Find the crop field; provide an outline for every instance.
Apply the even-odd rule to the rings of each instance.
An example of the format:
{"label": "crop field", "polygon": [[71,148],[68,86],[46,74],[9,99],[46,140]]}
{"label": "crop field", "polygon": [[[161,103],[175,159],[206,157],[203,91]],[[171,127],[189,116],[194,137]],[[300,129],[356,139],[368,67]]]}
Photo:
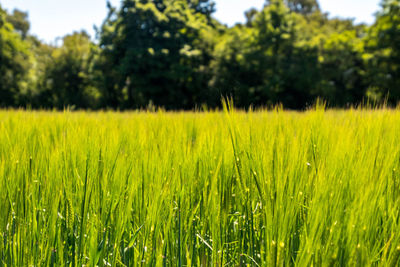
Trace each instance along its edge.
{"label": "crop field", "polygon": [[245,112],[232,110],[199,113],[137,112],[125,113],[103,112],[68,112],[0,111],[0,266],[344,266],[398,266],[400,255],[400,109],[375,109],[326,110],[318,106],[303,113],[278,110]]}

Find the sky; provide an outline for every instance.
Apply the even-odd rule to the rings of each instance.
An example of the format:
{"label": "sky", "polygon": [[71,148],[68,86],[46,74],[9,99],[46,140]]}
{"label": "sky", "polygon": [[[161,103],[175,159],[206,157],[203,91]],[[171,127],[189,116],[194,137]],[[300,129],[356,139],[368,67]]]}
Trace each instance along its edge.
{"label": "sky", "polygon": [[[24,11],[28,11],[31,24],[31,32],[42,40],[49,42],[54,42],[57,37],[61,37],[67,34],[84,29],[94,38],[93,25],[101,25],[107,13],[106,0],[0,0],[1,6],[9,11],[17,8]],[[357,23],[365,22],[369,24],[374,21],[374,14],[379,8],[380,0],[319,0],[321,8],[324,12],[329,12],[331,17],[354,18]],[[233,25],[237,22],[241,22],[245,21],[244,12],[253,7],[260,9],[263,7],[265,0],[215,0],[217,10],[215,17],[227,25]],[[112,5],[118,5],[121,0],[111,0]]]}

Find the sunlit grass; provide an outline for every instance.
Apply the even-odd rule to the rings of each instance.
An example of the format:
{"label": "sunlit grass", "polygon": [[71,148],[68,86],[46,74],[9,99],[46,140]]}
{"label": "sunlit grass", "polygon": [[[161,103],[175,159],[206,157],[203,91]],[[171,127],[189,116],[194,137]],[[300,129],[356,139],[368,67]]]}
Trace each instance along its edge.
{"label": "sunlit grass", "polygon": [[398,265],[400,253],[399,221],[400,201],[400,110],[371,110],[325,111],[322,107],[303,113],[279,111],[245,113],[236,111],[193,113],[69,113],[6,111],[0,113],[0,266],[227,266],[249,265],[257,266]]}

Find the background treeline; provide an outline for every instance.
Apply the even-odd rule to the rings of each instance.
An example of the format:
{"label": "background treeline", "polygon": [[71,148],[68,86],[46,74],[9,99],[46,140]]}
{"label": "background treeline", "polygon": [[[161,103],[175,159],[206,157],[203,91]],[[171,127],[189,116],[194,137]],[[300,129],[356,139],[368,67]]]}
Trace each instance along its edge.
{"label": "background treeline", "polygon": [[93,41],[86,32],[78,32],[65,36],[60,45],[48,45],[29,33],[30,26],[27,13],[18,10],[8,13],[0,7],[0,107],[62,108],[91,109],[109,108],[116,109],[131,109],[152,106],[159,106],[169,109],[190,109],[203,106],[218,107],[222,96],[232,97],[236,105],[241,107],[270,105],[281,103],[287,108],[302,109],[319,97],[326,100],[332,106],[346,106],[367,100],[378,101],[385,100],[394,105],[400,100],[400,0],[384,0],[372,26],[356,25],[352,20],[331,18],[320,10],[317,0],[268,0],[262,11],[250,10],[246,12],[247,23],[228,27],[213,18],[214,4],[211,0],[122,0],[119,10],[109,5],[109,12]]}

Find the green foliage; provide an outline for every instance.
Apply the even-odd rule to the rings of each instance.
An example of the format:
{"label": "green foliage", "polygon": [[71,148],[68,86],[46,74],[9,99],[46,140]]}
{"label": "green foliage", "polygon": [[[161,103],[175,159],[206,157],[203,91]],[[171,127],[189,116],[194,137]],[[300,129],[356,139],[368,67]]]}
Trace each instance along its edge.
{"label": "green foliage", "polygon": [[21,35],[24,40],[27,36],[30,28],[30,24],[28,20],[28,13],[15,9],[12,14],[8,14],[6,20],[13,25],[14,29],[21,34]]}
{"label": "green foliage", "polygon": [[212,85],[218,88],[223,88],[222,95],[232,95],[239,106],[247,107],[252,104],[259,105],[272,104],[281,102],[288,108],[299,108],[311,100],[309,92],[314,85],[314,78],[318,75],[314,66],[318,63],[316,49],[298,45],[298,17],[285,6],[282,1],[274,1],[251,19],[252,23],[247,27],[237,26],[227,32],[225,36],[221,38],[221,45],[216,49],[215,78]]}
{"label": "green foliage", "polygon": [[215,12],[215,4],[213,0],[188,0],[188,4],[190,8],[195,10],[196,13],[201,13],[207,16],[208,20],[211,16],[211,14]]}
{"label": "green foliage", "polygon": [[49,108],[53,107],[52,98],[49,96],[53,93],[49,89],[49,84],[47,82],[46,76],[48,75],[48,71],[53,63],[53,59],[52,55],[56,47],[52,46],[40,41],[37,37],[29,36],[28,39],[30,43],[30,49],[33,54],[34,58],[34,63],[31,70],[32,74],[32,86],[33,90],[32,94],[29,99],[26,99],[26,103],[33,108]]}
{"label": "green foliage", "polygon": [[31,65],[31,56],[28,43],[22,40],[21,36],[15,32],[11,23],[7,22],[7,13],[0,7],[0,107],[13,106],[17,106],[21,104],[21,96],[27,93],[29,85],[29,69]]}
{"label": "green foliage", "polygon": [[63,45],[52,50],[51,60],[48,64],[44,76],[44,83],[43,85],[46,89],[40,97],[45,98],[43,103],[50,103],[57,108],[62,109],[68,106],[72,108],[94,108],[98,107],[100,100],[100,95],[97,89],[94,87],[92,73],[92,65],[96,49],[96,47],[91,41],[89,36],[84,32],[77,32],[71,35],[68,35],[63,38]]}
{"label": "green foliage", "polygon": [[363,58],[364,46],[363,42],[355,30],[350,30],[340,33],[335,33],[331,35],[325,40],[320,53],[320,61],[321,75],[324,79],[320,82],[318,95],[329,101],[335,105],[341,106],[345,106],[352,103],[361,103],[366,94],[367,86],[365,79],[365,68]]}
{"label": "green foliage", "polygon": [[232,95],[239,106],[260,105],[282,103],[285,107],[299,109],[303,108],[320,96],[332,106],[345,106],[349,104],[360,103],[367,94],[368,84],[366,77],[366,71],[363,36],[366,31],[364,26],[355,26],[351,20],[331,19],[317,10],[305,16],[292,12],[280,1],[275,0],[268,5],[261,12],[249,11],[248,16],[247,27],[237,26],[227,31],[215,51],[214,71],[215,75],[211,85],[221,89],[223,95]]}
{"label": "green foliage", "polygon": [[127,0],[122,3],[121,9],[117,15],[118,19],[112,20],[112,16],[103,26],[103,30],[101,38],[101,47],[105,48],[102,56],[106,65],[112,62],[113,68],[116,68],[118,73],[109,87],[105,89],[107,95],[114,95],[110,91],[117,90],[122,93],[115,101],[123,101],[118,104],[130,108],[146,106],[150,101],[159,106],[163,106],[167,108],[190,108],[197,104],[201,104],[206,101],[207,93],[205,92],[208,73],[207,68],[210,55],[207,37],[212,29],[208,23],[207,16],[200,11],[189,7],[187,1],[178,0],[158,1],[147,1]]}
{"label": "green foliage", "polygon": [[400,0],[385,0],[382,4],[383,10],[379,13],[375,24],[370,29],[367,38],[367,53],[366,57],[369,65],[369,69],[370,84],[375,87],[380,91],[380,95],[388,96],[388,100],[392,103],[397,103],[400,99]]}
{"label": "green foliage", "polygon": [[221,24],[212,15],[215,9],[214,0],[124,0],[118,10],[108,3],[109,13],[93,41],[84,33],[76,33],[66,36],[61,47],[46,44],[29,34],[29,22],[27,13],[17,10],[10,14],[1,9],[0,26],[0,105],[4,107],[63,108],[67,106],[80,109],[131,109],[155,106],[171,109],[191,109],[202,106],[219,107],[221,97],[232,97],[237,105],[246,108],[253,106],[266,106],[280,103],[290,109],[304,109],[318,98],[326,99],[328,105],[341,107],[358,104],[368,99],[378,102],[387,101],[394,106],[400,99],[400,0],[383,0],[381,9],[374,25],[356,25],[352,19],[330,18],[327,13],[322,13],[316,0],[268,0],[261,11],[253,9],[246,12],[247,23],[228,27]]}
{"label": "green foliage", "polygon": [[318,4],[317,0],[285,0],[285,2],[289,9],[293,11],[304,15],[308,15],[318,11],[320,10],[319,4]]}

